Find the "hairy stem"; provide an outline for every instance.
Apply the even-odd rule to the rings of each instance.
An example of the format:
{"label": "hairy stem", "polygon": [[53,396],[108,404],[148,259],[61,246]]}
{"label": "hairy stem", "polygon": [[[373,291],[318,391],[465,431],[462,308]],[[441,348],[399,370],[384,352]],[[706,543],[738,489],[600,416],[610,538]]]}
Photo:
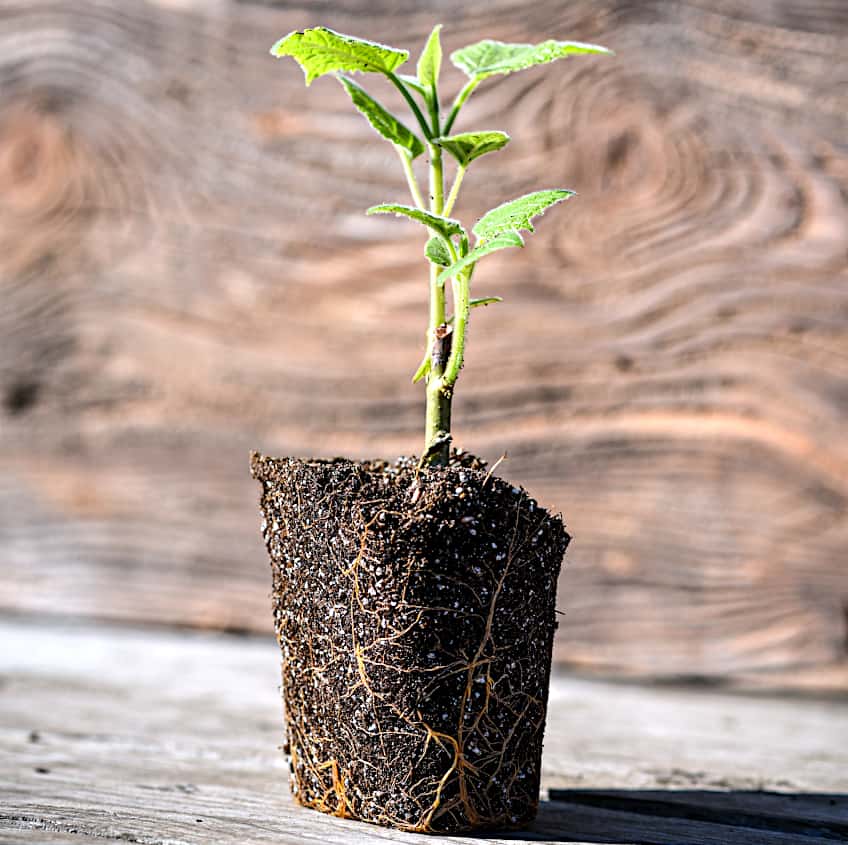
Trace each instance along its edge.
{"label": "hairy stem", "polygon": [[444,207],[444,215],[449,217],[456,201],[461,184],[467,168],[460,165],[457,170],[455,178]]}
{"label": "hairy stem", "polygon": [[452,106],[451,111],[445,124],[443,130],[443,134],[448,135],[460,110],[470,95],[477,86],[481,80],[478,78],[471,78],[457,95]]}
{"label": "hairy stem", "polygon": [[[437,277],[441,268],[436,265],[430,265],[430,296],[429,341],[431,345],[435,338],[435,332],[438,327],[445,322],[445,293],[444,286],[438,284]],[[440,375],[443,368],[439,370]]]}
{"label": "hairy stem", "polygon": [[430,195],[431,205],[430,209],[433,213],[441,215],[444,209],[444,185],[442,152],[441,148],[433,144],[429,144],[430,158]]}
{"label": "hairy stem", "polygon": [[454,302],[453,331],[451,353],[443,373],[443,381],[446,387],[452,389],[463,365],[466,332],[470,310],[470,273],[462,272],[452,279],[453,297]]}

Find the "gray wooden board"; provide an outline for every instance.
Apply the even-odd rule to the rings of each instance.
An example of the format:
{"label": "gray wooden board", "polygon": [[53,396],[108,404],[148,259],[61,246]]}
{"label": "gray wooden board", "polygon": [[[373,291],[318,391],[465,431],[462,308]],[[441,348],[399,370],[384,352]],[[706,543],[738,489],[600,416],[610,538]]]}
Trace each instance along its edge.
{"label": "gray wooden board", "polygon": [[[23,617],[0,620],[0,842],[70,843],[124,841],[143,843],[264,843],[421,841],[415,836],[328,817],[294,806],[287,791],[278,687],[278,652],[273,640],[217,634],[173,633],[76,623],[37,624]],[[544,801],[534,829],[511,838],[548,842],[639,843],[782,843],[843,840],[848,834],[848,712],[845,700],[730,694],[701,689],[615,684],[558,675],[553,683],[543,773],[545,791],[561,800]]]}

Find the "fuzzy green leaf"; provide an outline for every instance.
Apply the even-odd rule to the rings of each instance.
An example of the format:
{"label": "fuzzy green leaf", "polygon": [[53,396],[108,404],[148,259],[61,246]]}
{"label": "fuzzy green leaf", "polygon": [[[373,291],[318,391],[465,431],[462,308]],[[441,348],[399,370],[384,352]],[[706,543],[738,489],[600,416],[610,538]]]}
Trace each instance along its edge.
{"label": "fuzzy green leaf", "polygon": [[293,31],[275,43],[269,52],[276,57],[291,56],[296,59],[304,71],[307,87],[316,78],[335,71],[355,71],[375,73],[390,73],[409,58],[409,52],[370,41],[339,33],[325,27],[316,27],[300,31]]}
{"label": "fuzzy green leaf", "polygon": [[440,37],[441,24],[434,26],[417,64],[417,79],[429,97],[431,92],[438,85],[442,56]]}
{"label": "fuzzy green leaf", "polygon": [[412,378],[412,383],[415,384],[427,375],[431,368],[431,359],[428,353],[422,360],[422,361]]}
{"label": "fuzzy green leaf", "polygon": [[532,222],[533,218],[542,214],[549,207],[574,195],[573,191],[562,189],[553,189],[534,192],[505,203],[487,212],[472,229],[479,241],[488,241],[512,230],[516,231],[525,230],[531,232],[535,231]]}
{"label": "fuzzy green leaf", "polygon": [[454,235],[464,235],[465,231],[459,221],[438,215],[410,206],[399,204],[381,204],[367,209],[366,214],[391,213],[398,215],[405,216],[422,223],[447,240]]}
{"label": "fuzzy green leaf", "polygon": [[423,142],[408,128],[388,111],[376,100],[350,78],[340,75],[338,79],[350,96],[354,105],[367,119],[373,128],[386,139],[408,151],[409,155],[413,159],[423,153],[425,148]]}
{"label": "fuzzy green leaf", "polygon": [[494,296],[487,297],[472,299],[469,302],[469,307],[472,308],[484,306],[503,301],[503,297]]}
{"label": "fuzzy green leaf", "polygon": [[510,138],[506,133],[492,130],[488,131],[470,132],[437,138],[432,141],[443,148],[453,156],[461,166],[466,167],[475,159],[487,153],[499,150],[509,142]]}
{"label": "fuzzy green leaf", "polygon": [[477,246],[468,253],[439,274],[437,278],[437,284],[442,285],[450,278],[456,275],[470,265],[474,265],[479,259],[489,254],[502,249],[512,247],[524,247],[523,237],[516,231],[502,232],[500,235]]}
{"label": "fuzzy green leaf", "polygon": [[436,236],[432,236],[428,241],[425,248],[425,255],[432,263],[442,266],[448,266],[451,262],[451,257],[447,247],[443,238]]}
{"label": "fuzzy green leaf", "polygon": [[[469,300],[469,309],[484,306],[498,302],[502,302],[503,298],[495,296],[491,297],[488,297],[472,299]],[[454,316],[452,315],[447,318],[445,322],[450,325],[454,323]],[[414,379],[412,383],[416,383]]]}
{"label": "fuzzy green leaf", "polygon": [[578,42],[548,40],[538,44],[506,43],[494,40],[486,39],[453,52],[450,57],[453,64],[473,79],[482,79],[497,74],[507,74],[534,66],[548,63],[573,54],[611,54],[610,50],[601,46]]}

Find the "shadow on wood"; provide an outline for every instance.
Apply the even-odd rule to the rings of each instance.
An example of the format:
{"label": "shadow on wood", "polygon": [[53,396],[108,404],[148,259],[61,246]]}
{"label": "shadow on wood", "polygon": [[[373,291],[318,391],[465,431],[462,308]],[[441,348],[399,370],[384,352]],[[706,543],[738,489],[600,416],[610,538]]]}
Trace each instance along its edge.
{"label": "shadow on wood", "polygon": [[848,841],[848,794],[786,794],[770,792],[687,790],[551,790],[549,801],[542,802],[536,823],[530,831],[498,836],[500,840],[596,843],[650,845],[771,845],[817,841]]}

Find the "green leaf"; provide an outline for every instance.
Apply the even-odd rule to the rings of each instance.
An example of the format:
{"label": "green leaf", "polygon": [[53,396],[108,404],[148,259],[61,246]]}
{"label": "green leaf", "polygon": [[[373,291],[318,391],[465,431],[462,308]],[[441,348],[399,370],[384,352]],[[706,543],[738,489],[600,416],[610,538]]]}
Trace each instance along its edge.
{"label": "green leaf", "polygon": [[484,306],[503,301],[503,297],[494,296],[481,298],[471,299],[469,303],[469,307],[472,308]]}
{"label": "green leaf", "polygon": [[459,221],[438,215],[410,206],[399,204],[381,204],[367,209],[366,214],[391,213],[408,217],[424,224],[447,240],[454,235],[464,235],[465,231]]}
{"label": "green leaf", "polygon": [[470,132],[436,138],[433,142],[448,151],[457,161],[461,166],[466,167],[475,159],[487,153],[499,150],[509,142],[510,138],[506,133],[499,131],[480,131],[478,132]]}
{"label": "green leaf", "polygon": [[428,241],[425,248],[425,256],[436,265],[447,266],[451,264],[451,256],[443,238],[436,236],[432,236]]}
{"label": "green leaf", "polygon": [[512,247],[524,247],[523,237],[516,231],[502,232],[502,234],[477,246],[468,253],[439,274],[437,278],[437,284],[442,285],[450,278],[456,275],[470,265],[474,265],[479,259],[489,254],[502,249]]}
{"label": "green leaf", "polygon": [[375,73],[390,73],[409,58],[409,52],[370,41],[339,33],[325,27],[317,27],[300,31],[293,31],[275,43],[269,52],[276,57],[291,56],[296,59],[304,71],[307,87],[315,79],[327,73],[338,71],[357,71]]}
{"label": "green leaf", "polygon": [[412,383],[415,384],[428,374],[431,368],[431,359],[429,354],[426,354],[412,378]]}
{"label": "green leaf", "polygon": [[544,213],[547,208],[574,195],[573,191],[562,189],[553,189],[534,192],[505,203],[487,212],[473,228],[473,232],[479,240],[489,240],[511,230],[520,230],[535,231],[532,222],[533,218]]}
{"label": "green leaf", "polygon": [[[491,297],[488,297],[472,299],[469,302],[469,309],[484,306],[498,302],[502,302],[503,298],[495,296]],[[452,315],[447,318],[445,322],[450,325],[454,323],[454,316]]]}
{"label": "green leaf", "polygon": [[393,143],[407,150],[412,160],[423,153],[425,148],[423,142],[408,128],[389,112],[376,100],[350,78],[340,75],[338,79],[350,96],[354,105],[367,119],[373,128],[382,136]]}
{"label": "green leaf", "polygon": [[427,97],[431,96],[431,92],[435,89],[438,83],[442,58],[442,52],[440,40],[440,32],[442,25],[438,24],[433,29],[417,64],[417,78],[420,84],[425,90]]}
{"label": "green leaf", "polygon": [[497,74],[507,74],[537,65],[545,64],[572,54],[612,54],[610,50],[601,46],[578,42],[548,40],[535,45],[518,43],[507,43],[486,39],[453,52],[450,57],[453,64],[473,79],[481,79]]}

